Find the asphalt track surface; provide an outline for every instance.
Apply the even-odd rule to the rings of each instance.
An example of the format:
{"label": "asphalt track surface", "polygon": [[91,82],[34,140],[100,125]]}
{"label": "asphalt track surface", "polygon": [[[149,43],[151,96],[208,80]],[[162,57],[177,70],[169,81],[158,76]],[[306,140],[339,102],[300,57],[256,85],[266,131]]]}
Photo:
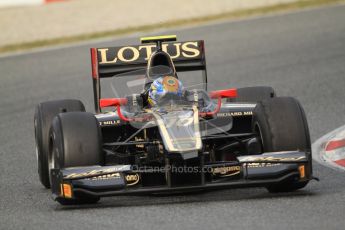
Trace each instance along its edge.
{"label": "asphalt track surface", "polygon": [[[1,158],[0,165],[0,229],[178,229],[345,229],[345,175],[315,163],[314,171],[320,182],[313,181],[304,189],[298,192],[272,195],[264,189],[241,189],[172,196],[147,196],[106,198],[96,205],[65,208],[54,202],[51,198],[50,193],[40,185],[37,174],[34,146],[33,114],[35,105],[42,101],[66,98],[79,98],[85,103],[87,110],[92,111],[92,90],[90,72],[89,45],[74,47],[0,58],[0,154]],[[182,40],[195,39],[205,39],[210,81],[223,82],[230,86],[237,87],[259,85],[272,85],[280,96],[292,95],[301,101],[306,111],[313,141],[332,130],[345,124],[345,5],[235,22],[229,22],[177,31],[178,37]],[[131,38],[93,45],[98,46],[136,44],[138,40]]]}

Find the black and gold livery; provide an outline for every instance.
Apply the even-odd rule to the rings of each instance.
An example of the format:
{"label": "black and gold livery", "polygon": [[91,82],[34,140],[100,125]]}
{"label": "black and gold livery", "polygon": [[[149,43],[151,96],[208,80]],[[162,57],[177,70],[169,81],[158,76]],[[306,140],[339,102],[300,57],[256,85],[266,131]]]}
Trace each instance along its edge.
{"label": "black and gold livery", "polygon": [[[131,95],[126,98],[116,98],[101,103],[101,93],[100,82],[104,78],[115,77],[119,74],[150,67],[154,61],[153,56],[161,63],[170,67],[175,75],[187,71],[201,71],[203,75],[203,83],[207,84],[206,63],[204,41],[200,40],[181,42],[176,40],[175,35],[141,38],[142,45],[95,48],[91,48],[93,90],[96,114],[86,113],[83,104],[76,100],[67,100],[41,103],[36,109],[35,118],[35,133],[39,167],[40,180],[45,187],[51,187],[54,199],[63,204],[90,203],[97,202],[100,197],[106,196],[176,192],[192,190],[223,189],[241,187],[266,187],[270,192],[293,191],[304,187],[312,178],[311,150],[308,126],[303,109],[297,100],[291,98],[277,97],[271,87],[255,87],[209,93],[214,110],[202,110],[203,106],[208,106],[202,95],[195,91],[184,93],[185,98],[191,98],[190,117],[178,121],[179,115],[169,117],[169,112],[149,108],[143,109],[144,116],[135,116],[129,119],[120,109],[125,106],[133,115],[138,113],[137,107],[145,107],[145,95]],[[185,129],[189,132],[195,132],[189,136],[177,137],[170,129],[179,134]],[[105,112],[101,108],[110,105],[115,106],[114,110]],[[167,79],[171,87],[175,86],[175,79]]]}

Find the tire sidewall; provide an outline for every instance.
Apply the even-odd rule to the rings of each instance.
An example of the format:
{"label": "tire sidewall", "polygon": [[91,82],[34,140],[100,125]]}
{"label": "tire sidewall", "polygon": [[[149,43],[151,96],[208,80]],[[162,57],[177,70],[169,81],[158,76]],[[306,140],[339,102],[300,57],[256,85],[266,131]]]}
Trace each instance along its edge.
{"label": "tire sidewall", "polygon": [[67,100],[62,100],[43,102],[36,106],[34,118],[35,142],[35,146],[37,154],[37,165],[40,182],[47,188],[50,188],[50,175],[48,162],[50,129],[52,121],[56,115],[60,113],[63,108],[67,111],[85,111],[85,108],[81,101],[77,100],[69,99]]}
{"label": "tire sidewall", "polygon": [[[267,119],[264,118],[266,117],[261,115],[261,114],[265,114],[261,101],[256,106],[253,118],[253,127],[254,133],[256,133],[260,139],[260,140],[262,144],[262,148],[264,152],[272,152],[273,150],[272,141],[270,141],[272,138],[272,134],[269,127]],[[261,116],[258,116],[259,113]]]}
{"label": "tire sidewall", "polygon": [[43,175],[46,175],[48,171],[48,158],[47,154],[43,154],[48,151],[48,149],[44,149],[44,139],[43,130],[42,126],[44,126],[42,117],[41,112],[41,105],[38,105],[35,112],[34,122],[35,136],[35,144],[38,170],[39,178],[41,182],[46,188],[50,187],[49,177]]}
{"label": "tire sidewall", "polygon": [[[93,114],[84,112],[70,112],[72,113],[58,114],[53,120],[50,132],[50,138],[54,138],[54,141],[49,143],[53,145],[49,148],[52,150],[49,159],[55,158],[58,168],[96,165],[100,165],[104,164],[102,155],[101,146],[102,142],[100,128],[97,120]],[[83,137],[89,137],[89,139],[84,140]],[[86,130],[87,127],[91,127],[91,130]]]}
{"label": "tire sidewall", "polygon": [[[302,151],[310,151],[310,138],[308,126],[304,112],[300,104],[296,99],[288,97],[283,97],[262,101],[263,102],[258,102],[253,114],[253,130],[255,130],[258,126],[260,130],[260,134],[264,152],[273,152],[297,150]],[[281,115],[282,114],[286,113],[291,115],[286,117],[280,117],[274,114],[278,109]],[[296,127],[290,132],[281,133],[290,128],[289,126],[293,125],[296,124]],[[289,109],[286,111],[283,109]],[[289,139],[286,137],[292,137]]]}

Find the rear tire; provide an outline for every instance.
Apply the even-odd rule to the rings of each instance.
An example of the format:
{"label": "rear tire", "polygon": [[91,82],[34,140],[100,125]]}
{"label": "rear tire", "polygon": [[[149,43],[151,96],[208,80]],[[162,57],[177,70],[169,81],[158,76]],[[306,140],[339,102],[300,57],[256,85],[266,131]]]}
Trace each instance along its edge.
{"label": "rear tire", "polygon": [[[263,150],[265,152],[292,151],[297,150],[302,151],[311,152],[311,145],[309,131],[307,122],[304,111],[300,104],[296,99],[289,97],[279,97],[259,102],[253,112],[253,131],[260,134]],[[304,187],[307,185],[308,181],[301,182],[290,179],[282,183],[271,185],[267,187],[269,192],[290,192]]]}
{"label": "rear tire", "polygon": [[[98,121],[93,114],[84,112],[72,112],[68,113],[63,113],[59,114],[53,119],[50,131],[49,152],[48,160],[50,169],[60,169],[68,167],[74,167],[98,165],[104,165],[104,157],[101,150],[101,146],[102,142],[101,137],[101,132]],[[99,202],[99,197],[89,196],[85,194],[75,194],[75,199],[67,199],[60,196],[57,200],[61,205],[80,204],[87,204]]]}
{"label": "rear tire", "polygon": [[270,99],[276,97],[276,95],[274,90],[272,87],[264,86],[257,86],[255,87],[250,87],[238,88],[237,91],[237,97],[233,99],[228,99],[232,102],[257,102]]}
{"label": "rear tire", "polygon": [[40,181],[45,188],[50,188],[50,184],[48,166],[48,157],[49,135],[49,131],[53,118],[58,114],[62,112],[81,111],[81,112],[85,111],[85,108],[81,101],[77,100],[59,100],[55,101],[43,102],[36,106],[34,118],[35,137],[36,143],[36,151],[38,166],[38,172]]}

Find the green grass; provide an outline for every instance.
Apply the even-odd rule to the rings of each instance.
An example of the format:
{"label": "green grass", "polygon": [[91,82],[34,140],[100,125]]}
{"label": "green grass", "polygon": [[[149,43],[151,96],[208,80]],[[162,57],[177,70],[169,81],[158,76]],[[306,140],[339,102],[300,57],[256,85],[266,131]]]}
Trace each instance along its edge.
{"label": "green grass", "polygon": [[236,11],[202,17],[189,19],[177,20],[154,24],[127,28],[93,33],[50,39],[7,45],[0,47],[0,53],[27,50],[42,47],[76,42],[89,40],[124,35],[136,32],[147,32],[152,31],[158,28],[171,28],[176,27],[196,25],[219,20],[227,20],[271,13],[288,11],[329,4],[344,3],[345,0],[302,0],[297,2],[270,6]]}

